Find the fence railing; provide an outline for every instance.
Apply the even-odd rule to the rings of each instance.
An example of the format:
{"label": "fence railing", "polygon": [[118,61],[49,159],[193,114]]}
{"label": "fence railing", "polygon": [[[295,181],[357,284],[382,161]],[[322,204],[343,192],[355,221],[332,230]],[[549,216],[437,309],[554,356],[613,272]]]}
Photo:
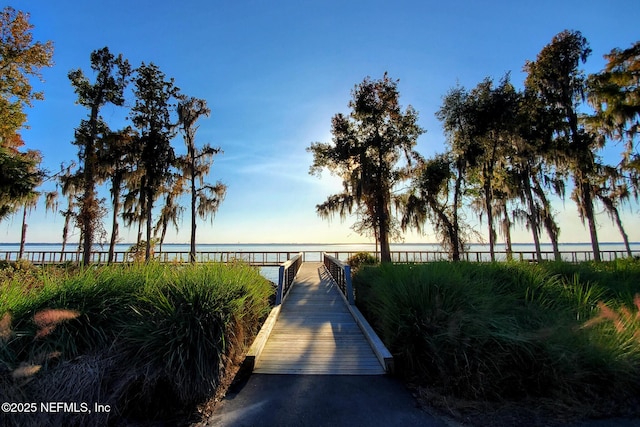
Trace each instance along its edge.
{"label": "fence railing", "polygon": [[[271,267],[277,267],[298,254],[299,252],[268,251],[252,252],[230,251],[232,252],[197,252],[196,257],[196,262],[220,262],[227,263],[240,260],[256,266]],[[77,251],[25,251],[20,258],[20,251],[0,251],[0,261],[8,261],[13,262],[22,259],[38,265],[49,264],[81,263],[83,254]],[[451,259],[449,253],[444,251],[391,251],[392,262],[399,263],[424,263]],[[189,262],[189,251],[163,251],[154,253],[153,258],[160,262],[166,262],[185,263]],[[593,260],[593,252],[588,250],[560,251],[561,259],[568,262],[577,262]],[[475,262],[490,262],[490,253],[486,251],[468,251],[461,254],[461,260]],[[601,260],[610,261],[629,256],[625,250],[601,250]],[[510,255],[512,259],[522,261],[536,261],[536,252],[531,250],[525,251],[513,251]],[[304,262],[324,262],[323,251],[305,251],[302,256]],[[108,251],[93,251],[89,262],[93,264],[106,264],[108,260]],[[329,251],[327,255],[344,262],[361,251]],[[132,262],[134,258],[132,253],[125,251],[114,252],[113,263],[120,263]],[[556,255],[551,251],[544,251],[540,253],[543,260],[554,260]],[[510,258],[505,251],[495,252],[496,261],[504,261]],[[640,251],[634,249],[632,256],[640,256]],[[379,253],[368,252],[375,256],[379,259]]]}
{"label": "fence railing", "polygon": [[325,253],[323,255],[323,262],[328,271],[346,298],[350,305],[354,305],[355,301],[351,277],[351,267],[337,258]]}
{"label": "fence railing", "polygon": [[[391,258],[393,263],[423,263],[450,260],[450,254],[445,251],[391,251]],[[505,251],[496,251],[495,254],[496,261],[504,261],[510,259],[521,261],[536,261],[536,254],[535,250],[520,251],[516,250],[509,254]],[[588,250],[573,250],[569,251],[560,251],[561,260],[568,262],[574,262],[589,261],[593,260],[593,252]],[[461,260],[471,262],[489,262],[491,258],[489,251],[467,251],[460,254]],[[624,258],[628,257],[626,250],[600,250],[601,261],[612,261],[620,258]],[[338,252],[332,251],[327,253],[337,259],[345,261],[360,252]],[[541,256],[543,261],[551,261],[555,260],[555,255],[553,251],[542,251]],[[640,250],[632,250],[632,256],[640,257]],[[380,252],[367,252],[379,259],[380,259]],[[305,253],[305,258],[309,257],[308,253]]]}
{"label": "fence railing", "polygon": [[[197,252],[196,257],[196,262],[219,262],[228,263],[238,261],[242,261],[256,266],[277,267],[299,253],[297,252],[283,252],[265,251],[263,252]],[[79,263],[83,260],[83,253],[75,251],[25,251],[20,258],[20,251],[1,251],[0,260],[14,262],[20,259],[25,260],[37,265],[50,264]],[[153,253],[153,259],[160,262],[188,263],[190,259],[189,251],[164,251]],[[133,262],[135,256],[129,251],[114,252],[113,263],[120,263]],[[93,251],[89,262],[93,264],[106,264],[108,260],[108,251]]]}
{"label": "fence railing", "polygon": [[281,304],[286,296],[293,281],[303,261],[304,257],[303,251],[301,252],[279,266],[278,283],[275,305]]}

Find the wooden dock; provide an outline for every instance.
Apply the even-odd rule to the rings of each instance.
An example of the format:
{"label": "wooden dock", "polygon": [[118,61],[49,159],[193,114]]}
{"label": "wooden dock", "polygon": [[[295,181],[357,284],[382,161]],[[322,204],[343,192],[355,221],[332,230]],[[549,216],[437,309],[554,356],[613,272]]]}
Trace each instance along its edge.
{"label": "wooden dock", "polygon": [[324,267],[322,263],[303,263],[284,302],[263,346],[255,361],[254,372],[262,374],[304,374],[327,375],[378,375],[385,374],[385,370],[354,318],[339,290]]}

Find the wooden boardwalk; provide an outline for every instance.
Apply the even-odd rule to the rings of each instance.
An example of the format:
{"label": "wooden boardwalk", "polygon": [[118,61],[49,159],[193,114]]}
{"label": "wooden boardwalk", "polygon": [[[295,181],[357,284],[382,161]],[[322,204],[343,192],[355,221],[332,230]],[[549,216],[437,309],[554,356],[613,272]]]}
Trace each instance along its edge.
{"label": "wooden boardwalk", "polygon": [[278,318],[260,355],[255,362],[254,372],[262,374],[305,374],[328,375],[381,375],[386,372],[353,317],[337,287],[327,272],[322,263],[303,263],[281,308]]}

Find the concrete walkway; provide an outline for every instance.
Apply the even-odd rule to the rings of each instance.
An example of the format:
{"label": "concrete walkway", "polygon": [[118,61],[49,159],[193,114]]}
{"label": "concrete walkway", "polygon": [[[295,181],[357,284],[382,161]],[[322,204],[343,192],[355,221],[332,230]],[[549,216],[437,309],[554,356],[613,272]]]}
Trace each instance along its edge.
{"label": "concrete walkway", "polygon": [[442,421],[418,408],[415,400],[404,386],[394,378],[387,376],[367,376],[287,375],[268,375],[254,374],[237,390],[232,390],[220,403],[210,418],[196,426],[201,427],[226,426],[240,427],[279,426],[325,426],[330,427],[353,426],[400,426],[404,427],[417,426],[427,427],[446,426]]}

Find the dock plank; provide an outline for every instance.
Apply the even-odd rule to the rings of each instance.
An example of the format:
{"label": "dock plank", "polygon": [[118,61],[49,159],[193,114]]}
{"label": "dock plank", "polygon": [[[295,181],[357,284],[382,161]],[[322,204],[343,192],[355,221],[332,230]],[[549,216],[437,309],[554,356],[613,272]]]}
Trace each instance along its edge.
{"label": "dock plank", "polygon": [[254,372],[266,374],[352,375],[380,375],[386,372],[350,312],[333,281],[321,273],[324,268],[321,263],[303,263],[281,308],[278,319],[275,324],[260,356],[256,361]]}

